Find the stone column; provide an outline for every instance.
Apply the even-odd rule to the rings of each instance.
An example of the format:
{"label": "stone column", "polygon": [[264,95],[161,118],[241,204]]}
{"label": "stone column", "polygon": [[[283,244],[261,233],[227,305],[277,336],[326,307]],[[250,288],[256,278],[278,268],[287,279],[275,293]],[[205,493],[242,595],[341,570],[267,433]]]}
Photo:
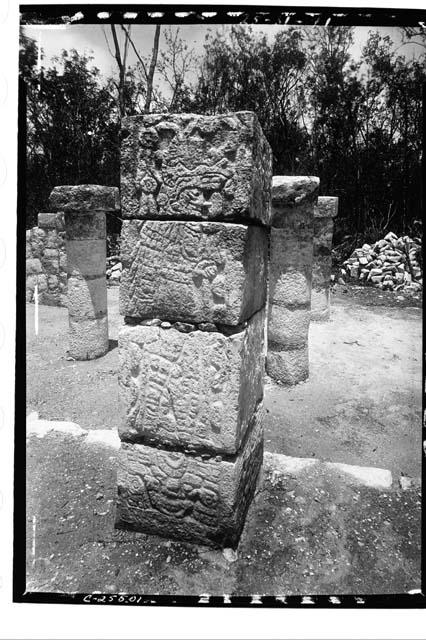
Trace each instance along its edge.
{"label": "stone column", "polygon": [[308,176],[274,176],[272,183],[272,195],[268,318],[267,373],[277,382],[288,385],[292,385],[307,379],[309,374],[308,339],[312,274],[314,205],[318,194],[319,178]]}
{"label": "stone column", "polygon": [[318,202],[314,212],[314,234],[313,257],[312,285],[311,306],[311,320],[318,321],[325,321],[329,319],[330,315],[330,280],[332,263],[331,255],[334,221],[338,211],[338,198],[325,196],[323,197],[318,197]]}
{"label": "stone column", "polygon": [[53,209],[64,212],[66,239],[67,265],[67,294],[69,317],[69,355],[78,360],[88,360],[103,356],[108,350],[108,334],[106,272],[106,212],[119,210],[119,193],[117,188],[94,185],[79,185],[77,186],[59,186],[54,188],[50,197],[50,203]]}
{"label": "stone column", "polygon": [[221,547],[237,544],[254,491],[263,455],[262,407],[264,360],[264,336],[271,173],[271,153],[254,113],[242,112],[228,115],[213,116],[157,114],[122,119],[121,186],[123,224],[121,240],[122,276],[120,287],[120,312],[125,318],[119,334],[120,388],[127,418],[119,430],[121,444],[119,460],[116,526]]}

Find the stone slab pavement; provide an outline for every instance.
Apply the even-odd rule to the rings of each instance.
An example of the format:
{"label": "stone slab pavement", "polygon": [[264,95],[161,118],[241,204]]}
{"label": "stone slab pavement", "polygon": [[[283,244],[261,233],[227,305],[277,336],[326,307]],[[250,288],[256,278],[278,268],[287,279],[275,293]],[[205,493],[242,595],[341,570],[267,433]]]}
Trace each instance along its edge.
{"label": "stone slab pavement", "polygon": [[420,588],[420,488],[415,482],[405,490],[390,487],[389,472],[364,468],[364,475],[351,466],[354,476],[334,466],[316,461],[265,453],[263,473],[237,550],[219,550],[138,533],[114,530],[114,521],[118,437],[113,430],[84,431],[78,426],[53,423],[30,421],[27,438],[27,590],[64,593],[81,592],[181,595],[226,595],[368,594],[403,593]]}

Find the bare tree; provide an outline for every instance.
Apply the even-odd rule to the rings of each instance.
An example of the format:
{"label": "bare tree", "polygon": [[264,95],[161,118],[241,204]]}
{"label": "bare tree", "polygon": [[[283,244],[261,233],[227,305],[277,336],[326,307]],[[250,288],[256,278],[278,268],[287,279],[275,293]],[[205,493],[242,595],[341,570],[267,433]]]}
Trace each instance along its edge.
{"label": "bare tree", "polygon": [[126,101],[125,97],[126,85],[127,62],[129,47],[130,46],[135,54],[143,74],[143,90],[139,90],[139,94],[144,96],[144,104],[143,111],[147,114],[150,110],[154,94],[154,77],[157,64],[161,25],[156,25],[154,37],[154,42],[149,66],[147,71],[147,65],[140,54],[135,44],[131,34],[131,25],[127,28],[121,24],[121,29],[124,34],[124,44],[121,51],[116,30],[115,25],[111,25],[111,30],[114,46],[114,53],[112,52],[107,38],[104,32],[110,54],[116,59],[119,73],[119,83],[114,82],[118,92],[119,109],[121,117],[126,115]]}

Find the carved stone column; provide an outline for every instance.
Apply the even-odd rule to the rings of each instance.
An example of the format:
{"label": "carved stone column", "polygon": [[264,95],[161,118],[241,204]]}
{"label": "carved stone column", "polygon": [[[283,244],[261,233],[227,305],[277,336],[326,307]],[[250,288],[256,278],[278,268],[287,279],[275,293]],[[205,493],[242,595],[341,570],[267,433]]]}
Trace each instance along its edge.
{"label": "carved stone column", "polygon": [[274,176],[272,184],[272,198],[269,283],[267,373],[277,382],[288,385],[293,385],[308,378],[309,372],[308,339],[312,274],[314,205],[318,194],[319,178],[307,176]]}
{"label": "carved stone column", "polygon": [[334,223],[334,219],[338,211],[338,197],[333,197],[324,196],[318,198],[318,202],[314,212],[314,237],[311,307],[311,320],[318,321],[325,321],[329,319],[330,315],[330,281],[332,262],[331,255]]}
{"label": "carved stone column", "polygon": [[262,409],[264,360],[264,336],[271,173],[271,153],[254,113],[242,112],[228,115],[213,116],[158,114],[125,118],[122,123],[121,186],[123,223],[121,245],[123,270],[120,288],[120,311],[125,320],[119,334],[120,386],[127,419],[118,431],[121,439],[116,526],[217,546],[236,546],[254,490],[263,455]]}
{"label": "carved stone column", "polygon": [[79,185],[77,186],[59,186],[54,188],[50,197],[50,204],[53,210],[64,212],[66,241],[67,265],[67,295],[69,318],[69,355],[78,360],[88,360],[103,356],[108,350],[108,329],[106,275],[106,212],[119,210],[119,193],[117,188],[94,185]]}

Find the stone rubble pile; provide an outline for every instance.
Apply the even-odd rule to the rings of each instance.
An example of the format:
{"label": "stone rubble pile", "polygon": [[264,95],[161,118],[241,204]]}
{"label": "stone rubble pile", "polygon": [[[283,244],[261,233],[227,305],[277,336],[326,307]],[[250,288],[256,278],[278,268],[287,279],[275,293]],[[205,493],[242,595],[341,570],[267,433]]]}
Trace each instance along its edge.
{"label": "stone rubble pile", "polygon": [[422,272],[418,257],[421,252],[421,241],[418,237],[413,239],[408,236],[398,237],[394,232],[389,232],[383,239],[379,240],[372,245],[364,244],[361,248],[355,249],[349,259],[344,262],[341,271],[342,276],[368,283],[383,290],[406,291],[417,291],[422,289]]}

